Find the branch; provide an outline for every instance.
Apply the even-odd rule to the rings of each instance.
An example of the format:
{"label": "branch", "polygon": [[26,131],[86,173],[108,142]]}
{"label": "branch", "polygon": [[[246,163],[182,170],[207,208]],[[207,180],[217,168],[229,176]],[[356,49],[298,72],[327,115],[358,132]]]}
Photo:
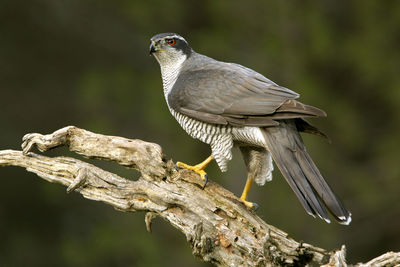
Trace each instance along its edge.
{"label": "branch", "polygon": [[[345,246],[336,251],[327,251],[309,244],[298,242],[288,237],[288,234],[266,223],[253,212],[246,209],[235,195],[212,181],[203,190],[201,178],[189,170],[176,170],[173,161],[165,161],[160,145],[143,141],[97,134],[71,126],[68,126],[48,135],[28,134],[23,137],[22,151],[6,150],[0,151],[0,166],[20,166],[50,182],[59,183],[67,186],[67,192],[76,191],[80,193],[86,198],[104,202],[119,210],[129,212],[146,211],[145,219],[147,230],[151,231],[151,220],[157,216],[161,217],[183,233],[192,247],[193,254],[205,261],[218,265],[227,266],[308,265],[345,266]],[[77,159],[66,157],[48,157],[28,152],[35,146],[42,152],[63,145],[68,146],[70,150],[89,158],[114,161],[126,167],[136,169],[141,172],[141,177],[136,181],[129,180]],[[388,263],[395,265],[400,263],[400,253],[391,252],[383,255],[361,266],[384,266]]]}

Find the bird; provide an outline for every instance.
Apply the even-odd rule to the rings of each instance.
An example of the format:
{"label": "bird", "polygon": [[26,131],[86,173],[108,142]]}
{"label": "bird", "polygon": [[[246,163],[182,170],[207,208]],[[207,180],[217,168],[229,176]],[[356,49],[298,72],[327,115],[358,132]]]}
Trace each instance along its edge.
{"label": "bird", "polygon": [[194,51],[186,40],[180,34],[167,32],[154,35],[150,40],[150,51],[160,65],[163,89],[168,108],[182,128],[192,137],[210,145],[212,154],[204,161],[196,165],[191,165],[181,162],[175,163],[178,167],[191,170],[199,174],[206,186],[207,176],[205,169],[214,159],[222,172],[227,171],[228,163],[232,158],[232,147],[239,147],[247,169],[247,179],[240,200],[248,209],[256,209],[258,204],[248,201],[248,194],[254,180],[258,185],[263,185],[272,179],[273,163],[274,162],[308,214],[330,223],[328,210],[339,224],[349,225],[352,216],[326,182],[307,151],[299,132],[303,132],[328,137],[303,118],[325,117],[326,113],[320,109],[297,101],[299,94],[287,88],[280,86],[256,71],[238,64],[219,61]]}

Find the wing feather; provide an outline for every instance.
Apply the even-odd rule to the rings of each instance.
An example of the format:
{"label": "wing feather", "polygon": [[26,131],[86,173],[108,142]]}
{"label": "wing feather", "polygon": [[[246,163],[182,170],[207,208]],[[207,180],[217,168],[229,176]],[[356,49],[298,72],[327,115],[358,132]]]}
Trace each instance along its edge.
{"label": "wing feather", "polygon": [[[207,58],[208,63],[192,68],[183,69],[177,80],[168,95],[168,102],[170,107],[179,112],[188,116],[205,122],[224,125],[229,124],[239,126],[271,126],[279,124],[276,120],[294,118],[321,116],[326,116],[325,112],[317,108],[303,104],[295,100],[300,95],[290,90],[280,86],[254,71],[237,64],[220,62]],[[209,64],[210,59],[216,64]]]}

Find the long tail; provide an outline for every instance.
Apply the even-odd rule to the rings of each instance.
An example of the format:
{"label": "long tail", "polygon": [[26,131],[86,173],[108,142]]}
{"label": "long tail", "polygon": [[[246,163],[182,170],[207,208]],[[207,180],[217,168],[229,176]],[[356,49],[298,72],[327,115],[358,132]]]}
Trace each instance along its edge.
{"label": "long tail", "polygon": [[276,164],[307,212],[315,218],[315,214],[329,223],[330,222],[325,205],[339,223],[347,225],[351,222],[351,214],[343,205],[326,182],[313,161],[307,152],[301,137],[297,129],[294,121],[288,120],[280,122],[279,126],[264,128],[263,132],[265,140],[267,144],[267,148],[270,152]]}

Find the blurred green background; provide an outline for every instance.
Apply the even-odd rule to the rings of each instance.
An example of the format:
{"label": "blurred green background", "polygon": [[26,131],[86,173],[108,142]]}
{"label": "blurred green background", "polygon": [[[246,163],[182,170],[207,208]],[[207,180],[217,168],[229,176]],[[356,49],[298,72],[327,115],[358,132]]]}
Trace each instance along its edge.
{"label": "blurred green background", "polygon": [[[196,163],[208,156],[210,147],[190,138],[179,126],[169,112],[165,103],[158,64],[148,53],[149,39],[156,33],[170,31],[182,34],[196,51],[224,61],[235,62],[254,69],[281,85],[301,93],[301,101],[324,109],[329,117],[311,121],[332,137],[332,145],[317,137],[304,136],[308,149],[325,177],[353,214],[353,223],[347,227],[333,223],[328,224],[308,216],[278,171],[274,171],[274,180],[263,187],[253,187],[249,199],[260,204],[259,215],[268,222],[288,232],[293,238],[329,249],[335,249],[346,243],[349,263],[365,261],[390,250],[400,250],[400,157],[400,1],[394,1],[169,1],[29,0],[2,0],[0,7],[0,149],[20,149],[22,135],[30,132],[49,133],[64,126],[73,125],[99,133],[142,139],[160,144],[168,158]],[[209,266],[191,255],[191,251],[182,234],[160,219],[155,220],[152,234],[145,232],[144,213],[124,214],[104,204],[86,200],[76,193],[66,195],[64,186],[51,184],[20,168],[0,168],[0,266]],[[246,171],[239,152],[235,151],[229,171],[222,174],[214,162],[208,169],[209,177],[239,195],[245,182]],[[111,164],[96,162],[99,166],[133,179],[139,174]],[[44,154],[49,155],[72,155],[64,147]]]}

